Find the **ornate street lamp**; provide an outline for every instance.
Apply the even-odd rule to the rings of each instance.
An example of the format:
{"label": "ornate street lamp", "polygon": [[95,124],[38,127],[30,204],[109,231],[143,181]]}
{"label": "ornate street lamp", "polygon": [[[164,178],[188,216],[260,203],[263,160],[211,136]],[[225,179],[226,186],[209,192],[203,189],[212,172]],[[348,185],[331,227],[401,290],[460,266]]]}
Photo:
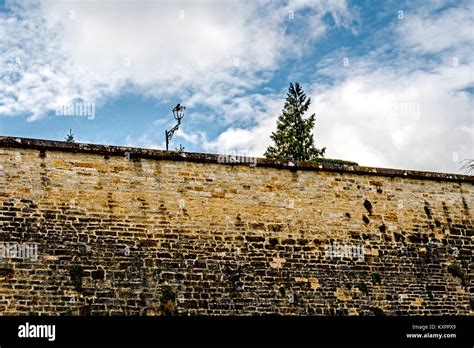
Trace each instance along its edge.
{"label": "ornate street lamp", "polygon": [[172,110],[174,117],[178,122],[171,130],[165,130],[166,145],[166,149],[168,152],[169,143],[173,136],[174,132],[178,129],[181,122],[181,120],[184,116],[184,112],[186,108],[185,106],[181,106],[180,104],[177,104]]}

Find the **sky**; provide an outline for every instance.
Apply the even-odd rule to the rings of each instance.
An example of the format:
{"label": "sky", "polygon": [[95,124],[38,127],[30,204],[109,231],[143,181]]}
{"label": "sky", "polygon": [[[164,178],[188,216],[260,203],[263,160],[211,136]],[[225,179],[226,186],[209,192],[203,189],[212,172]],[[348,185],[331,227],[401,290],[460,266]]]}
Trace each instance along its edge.
{"label": "sky", "polygon": [[4,1],[0,0],[0,135],[62,140],[71,128],[77,142],[165,149],[165,131],[176,124],[171,110],[178,103],[187,106],[182,123],[171,141],[170,150],[183,146],[185,151],[260,156],[272,142],[270,136],[283,107],[289,82],[299,82],[312,101],[309,114],[316,113],[314,132],[316,148],[327,147],[325,157],[354,161],[365,166],[462,173],[463,160],[474,158],[474,1],[347,1],[339,0],[261,1],[249,0],[204,1]]}

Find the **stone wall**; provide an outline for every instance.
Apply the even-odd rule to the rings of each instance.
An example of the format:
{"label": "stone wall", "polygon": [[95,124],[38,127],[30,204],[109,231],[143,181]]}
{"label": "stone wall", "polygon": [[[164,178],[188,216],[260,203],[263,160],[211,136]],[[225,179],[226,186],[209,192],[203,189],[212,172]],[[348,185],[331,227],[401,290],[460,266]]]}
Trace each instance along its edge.
{"label": "stone wall", "polygon": [[[215,155],[195,154],[5,137],[0,139],[0,315],[44,314],[55,315],[168,315],[172,314],[239,315],[281,314],[288,315],[412,315],[473,314],[472,284],[474,195],[474,177],[457,175],[323,164],[298,164],[291,166],[261,159],[253,166],[247,163],[221,164]],[[37,247],[37,257],[12,256],[14,248],[22,245]]]}

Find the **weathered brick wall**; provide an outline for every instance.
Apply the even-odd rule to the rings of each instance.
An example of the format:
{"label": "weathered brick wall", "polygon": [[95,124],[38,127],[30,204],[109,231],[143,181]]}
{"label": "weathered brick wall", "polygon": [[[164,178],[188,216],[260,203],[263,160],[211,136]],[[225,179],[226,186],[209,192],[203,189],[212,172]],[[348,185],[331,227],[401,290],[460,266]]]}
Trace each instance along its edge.
{"label": "weathered brick wall", "polygon": [[[408,314],[412,315],[473,314],[472,285],[474,194],[473,177],[353,167],[287,167],[259,159],[258,166],[221,164],[212,155],[172,154],[164,152],[0,137],[0,243],[30,243],[38,246],[38,259],[4,258],[0,260],[0,313],[4,315],[37,314],[66,315],[216,314],[233,315],[277,314],[315,315],[337,315]],[[339,247],[352,246],[343,256]]]}

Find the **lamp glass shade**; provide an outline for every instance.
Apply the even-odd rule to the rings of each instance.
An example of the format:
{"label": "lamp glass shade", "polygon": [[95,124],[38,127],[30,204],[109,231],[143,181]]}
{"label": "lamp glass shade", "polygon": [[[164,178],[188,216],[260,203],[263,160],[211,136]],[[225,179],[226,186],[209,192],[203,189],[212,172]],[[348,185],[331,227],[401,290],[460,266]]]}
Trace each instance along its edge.
{"label": "lamp glass shade", "polygon": [[172,111],[174,116],[176,120],[179,120],[183,118],[184,116],[185,106],[181,106],[180,104],[177,104],[176,107],[174,107]]}

